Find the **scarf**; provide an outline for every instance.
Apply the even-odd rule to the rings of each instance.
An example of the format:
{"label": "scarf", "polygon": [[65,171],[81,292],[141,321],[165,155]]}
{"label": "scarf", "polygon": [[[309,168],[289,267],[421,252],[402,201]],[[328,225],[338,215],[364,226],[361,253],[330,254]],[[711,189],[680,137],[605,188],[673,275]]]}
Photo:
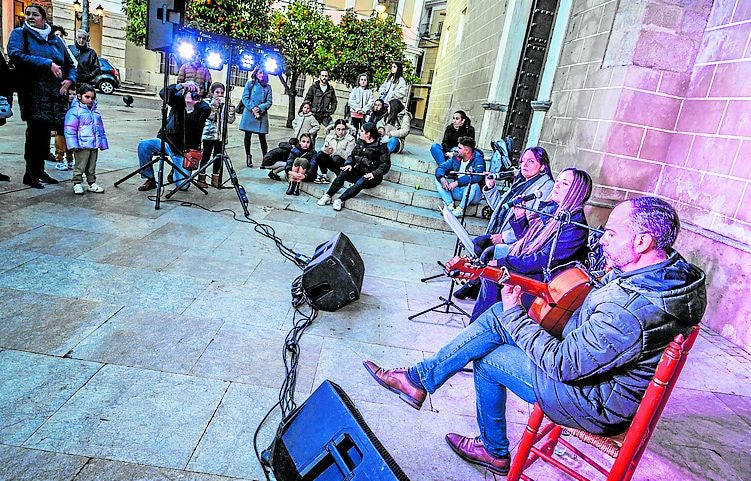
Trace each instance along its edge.
{"label": "scarf", "polygon": [[27,23],[23,24],[31,30],[35,32],[40,35],[43,39],[47,40],[51,32],[51,27],[49,24],[45,23],[45,28],[43,29],[39,29],[30,25]]}

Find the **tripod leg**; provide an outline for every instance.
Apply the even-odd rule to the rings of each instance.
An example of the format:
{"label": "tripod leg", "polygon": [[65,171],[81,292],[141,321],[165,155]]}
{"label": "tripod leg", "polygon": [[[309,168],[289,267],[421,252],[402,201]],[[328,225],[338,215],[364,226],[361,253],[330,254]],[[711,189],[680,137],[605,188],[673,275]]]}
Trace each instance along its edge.
{"label": "tripod leg", "polygon": [[[208,194],[208,191],[198,184],[195,180],[198,175],[204,173],[207,168],[212,165],[212,163],[208,163],[193,172],[190,176],[183,180],[181,186],[177,186],[172,190],[165,196],[168,199],[172,197],[176,192],[189,182],[194,185],[205,194]],[[174,170],[175,165],[170,161],[168,161]]]}

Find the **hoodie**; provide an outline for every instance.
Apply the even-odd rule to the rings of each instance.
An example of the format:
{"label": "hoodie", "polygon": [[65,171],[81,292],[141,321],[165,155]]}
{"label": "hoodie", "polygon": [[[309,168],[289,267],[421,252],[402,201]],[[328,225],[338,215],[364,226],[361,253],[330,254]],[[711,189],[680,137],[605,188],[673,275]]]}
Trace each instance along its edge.
{"label": "hoodie", "polygon": [[604,279],[605,285],[591,292],[566,325],[562,339],[554,338],[531,320],[523,308],[517,307],[504,312],[500,320],[517,345],[527,353],[533,364],[533,385],[537,401],[547,416],[556,423],[607,436],[622,433],[627,429],[655,372],[663,351],[677,334],[688,335],[691,329],[701,321],[706,307],[705,275],[700,269],[690,264],[675,251],[670,250],[666,261],[626,273],[613,270]]}

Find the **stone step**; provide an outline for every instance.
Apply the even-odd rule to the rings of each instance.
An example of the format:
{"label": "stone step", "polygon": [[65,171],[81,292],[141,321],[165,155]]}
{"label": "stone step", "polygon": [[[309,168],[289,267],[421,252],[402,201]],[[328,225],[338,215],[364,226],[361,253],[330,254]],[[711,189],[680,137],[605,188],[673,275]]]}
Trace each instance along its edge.
{"label": "stone step", "polygon": [[115,90],[115,93],[120,94],[126,94],[146,96],[152,97],[156,97],[157,93],[149,91],[144,88],[139,86],[123,85],[121,83],[120,87]]}
{"label": "stone step", "polygon": [[434,174],[436,169],[437,165],[432,159],[429,150],[425,149],[424,153],[417,151],[409,151],[405,149],[402,154],[393,154],[391,157],[392,166],[399,167],[408,170],[424,173]]}
{"label": "stone step", "polygon": [[392,166],[390,170],[384,178],[385,180],[390,182],[408,186],[411,186],[416,189],[420,189],[428,191],[436,192],[435,177],[433,173],[425,173],[412,170],[400,166],[396,166],[392,164]]}
{"label": "stone step", "polygon": [[[405,204],[400,202],[378,196],[371,195],[385,183],[373,189],[367,189],[356,197],[346,202],[346,208],[358,212],[406,224],[437,230],[450,231],[449,227],[443,220],[437,208],[428,208]],[[481,218],[468,216],[465,220],[465,226],[470,235],[479,235],[485,232],[487,221]],[[328,189],[328,185],[306,182],[301,185],[301,191],[306,193],[316,198],[320,198]],[[441,202],[436,198],[438,207]]]}

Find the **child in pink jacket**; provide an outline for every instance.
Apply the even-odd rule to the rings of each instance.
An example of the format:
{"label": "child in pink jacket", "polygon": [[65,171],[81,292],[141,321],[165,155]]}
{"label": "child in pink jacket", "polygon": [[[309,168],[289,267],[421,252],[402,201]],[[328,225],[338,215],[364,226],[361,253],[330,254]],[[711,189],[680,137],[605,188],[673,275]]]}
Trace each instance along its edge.
{"label": "child in pink jacket", "polygon": [[72,177],[74,194],[81,195],[86,191],[82,185],[83,179],[85,173],[89,192],[103,193],[104,189],[96,183],[96,164],[99,150],[108,150],[108,142],[105,132],[101,115],[97,108],[96,93],[93,87],[87,84],[82,84],[78,89],[77,98],[72,101],[72,105],[66,115],[64,131],[67,148],[74,152],[75,160],[73,178]]}

